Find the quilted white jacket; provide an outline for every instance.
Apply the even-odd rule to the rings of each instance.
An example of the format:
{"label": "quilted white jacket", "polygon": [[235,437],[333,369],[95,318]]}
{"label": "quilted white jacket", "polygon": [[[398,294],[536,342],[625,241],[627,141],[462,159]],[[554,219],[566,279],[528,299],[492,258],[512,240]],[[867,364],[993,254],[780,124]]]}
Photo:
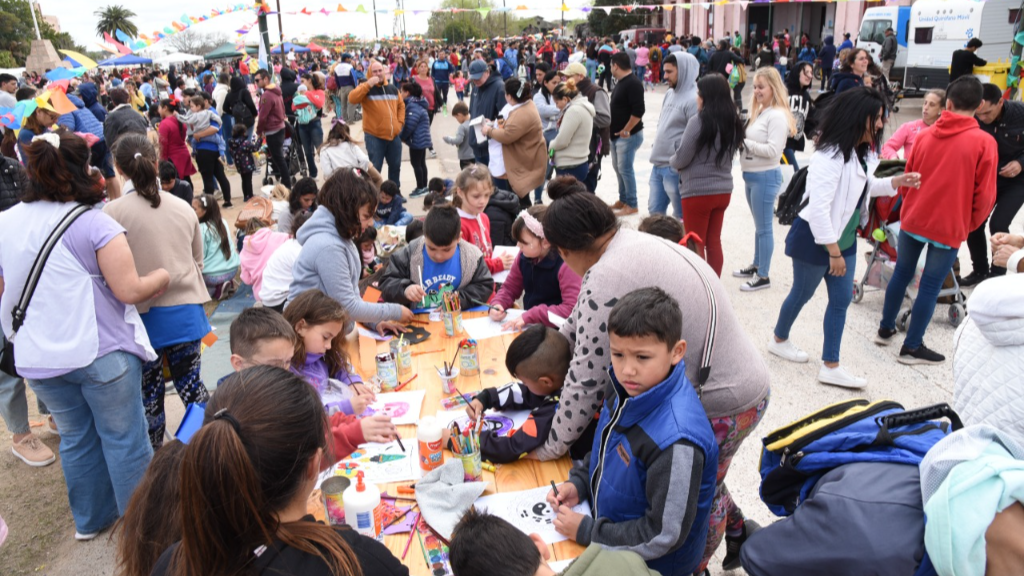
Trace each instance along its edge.
{"label": "quilted white jacket", "polygon": [[1024,443],[1024,274],[1012,274],[987,280],[974,289],[969,302],[969,317],[956,333],[953,363],[954,383],[954,408],[961,417],[965,425],[984,424],[1012,433],[1019,442]]}

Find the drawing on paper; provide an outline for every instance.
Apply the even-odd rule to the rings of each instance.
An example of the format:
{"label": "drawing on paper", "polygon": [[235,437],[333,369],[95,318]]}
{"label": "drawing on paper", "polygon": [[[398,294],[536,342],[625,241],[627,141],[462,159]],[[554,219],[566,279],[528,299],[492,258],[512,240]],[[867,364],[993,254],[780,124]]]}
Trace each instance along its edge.
{"label": "drawing on paper", "polygon": [[399,425],[416,424],[419,419],[421,409],[425,394],[423,390],[405,391],[377,394],[375,402],[369,405],[360,416],[365,417],[380,413],[390,416],[393,424]]}
{"label": "drawing on paper", "polygon": [[362,445],[347,457],[339,461],[333,468],[333,474],[354,478],[359,471],[363,471],[366,482],[379,483],[395,482],[415,479],[417,468],[415,464],[418,460],[415,443],[406,442],[406,451],[402,451],[396,441],[387,444],[367,443]]}
{"label": "drawing on paper", "polygon": [[376,408],[373,406],[368,406],[362,415],[363,417],[370,416],[374,414],[381,413],[393,419],[400,418],[406,415],[409,411],[409,404],[406,402],[389,402],[384,404],[382,408]]}
{"label": "drawing on paper", "polygon": [[[554,543],[566,540],[566,537],[558,533],[553,524],[556,514],[546,500],[550,487],[541,487],[530,490],[499,493],[479,498],[473,505],[479,510],[488,512],[504,519],[526,534],[537,533],[546,543]],[[591,514],[589,504],[585,502],[573,507],[574,511],[587,515]]]}

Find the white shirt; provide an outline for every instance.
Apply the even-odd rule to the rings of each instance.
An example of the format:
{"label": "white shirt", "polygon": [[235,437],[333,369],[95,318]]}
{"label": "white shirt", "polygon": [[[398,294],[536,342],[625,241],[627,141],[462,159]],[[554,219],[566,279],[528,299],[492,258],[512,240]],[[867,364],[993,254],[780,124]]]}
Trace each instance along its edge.
{"label": "white shirt", "polygon": [[340,144],[322,147],[320,153],[321,169],[325,181],[335,171],[342,168],[358,168],[362,170],[368,170],[370,162],[366,152],[356,145],[350,142],[344,142]]}
{"label": "white shirt", "polygon": [[279,247],[268,260],[263,272],[262,282],[259,297],[265,306],[272,307],[280,305],[287,299],[290,286],[293,280],[293,268],[302,248],[301,244],[295,239],[291,238]]}

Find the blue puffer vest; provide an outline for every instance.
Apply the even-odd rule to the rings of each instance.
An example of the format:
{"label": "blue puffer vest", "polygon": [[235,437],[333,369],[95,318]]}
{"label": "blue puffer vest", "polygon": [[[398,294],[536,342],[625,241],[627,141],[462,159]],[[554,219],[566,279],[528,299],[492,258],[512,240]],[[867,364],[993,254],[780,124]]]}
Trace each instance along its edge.
{"label": "blue puffer vest", "polygon": [[[648,566],[666,576],[672,575],[687,576],[695,571],[703,555],[711,506],[716,486],[718,450],[713,431],[704,409],[692,385],[685,375],[685,363],[680,361],[665,381],[636,397],[629,397],[611,370],[611,379],[616,395],[606,399],[599,421],[590,459],[590,477],[594,518],[603,517],[615,522],[629,521],[643,517],[650,505],[646,497],[647,467],[661,452],[680,440],[686,440],[703,451],[705,462],[694,520],[680,547],[663,557],[647,561]],[[678,510],[677,517],[682,521],[686,510]],[[626,460],[618,454],[620,445],[626,454]]]}
{"label": "blue puffer vest", "polygon": [[524,289],[524,308],[528,310],[538,305],[557,305],[562,303],[561,287],[558,276],[564,261],[553,249],[546,257],[538,261],[523,257],[519,258],[518,264],[522,277]]}

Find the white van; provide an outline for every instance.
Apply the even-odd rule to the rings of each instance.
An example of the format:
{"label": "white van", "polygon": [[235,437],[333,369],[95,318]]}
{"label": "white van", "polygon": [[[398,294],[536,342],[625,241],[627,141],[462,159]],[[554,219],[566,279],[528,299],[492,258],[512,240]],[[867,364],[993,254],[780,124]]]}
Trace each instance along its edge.
{"label": "white van", "polygon": [[[892,70],[902,70],[906,67],[908,51],[908,33],[911,7],[906,6],[884,7],[867,8],[864,13],[860,30],[857,40],[856,47],[866,49],[876,63],[880,63],[880,55],[886,29],[893,28],[897,41],[897,56]],[[890,73],[890,77],[895,79],[896,75]]]}
{"label": "white van", "polygon": [[981,38],[984,43],[977,53],[980,58],[990,62],[1009,58],[1015,23],[1020,17],[1021,0],[988,0],[984,2],[976,2],[969,0],[920,0],[911,7],[907,80],[909,85],[919,84],[923,88],[945,88],[949,80],[949,69],[953,52],[963,48],[971,38]]}

